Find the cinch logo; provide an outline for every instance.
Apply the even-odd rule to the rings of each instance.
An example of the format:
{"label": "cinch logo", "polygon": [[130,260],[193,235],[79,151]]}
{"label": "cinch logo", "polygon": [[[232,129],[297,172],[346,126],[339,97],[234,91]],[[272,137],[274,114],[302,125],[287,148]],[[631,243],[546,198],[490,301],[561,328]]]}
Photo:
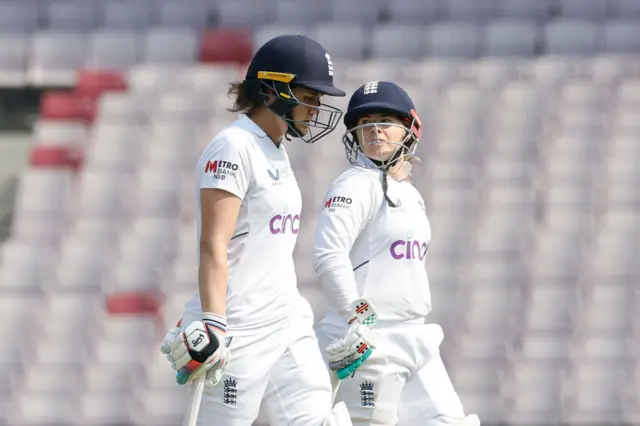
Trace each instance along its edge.
{"label": "cinch logo", "polygon": [[289,214],[283,215],[278,215],[273,216],[269,223],[269,228],[271,233],[275,235],[280,234],[285,234],[288,229],[291,233],[296,234],[299,232],[299,225],[300,217],[298,214],[294,215]]}
{"label": "cinch logo", "polygon": [[227,170],[236,171],[238,170],[238,165],[227,161],[220,161],[217,160],[213,161],[207,161],[205,169],[205,173],[213,172],[214,174],[217,173],[219,169],[223,169]]}
{"label": "cinch logo", "polygon": [[323,209],[328,209],[331,211],[335,211],[336,208],[349,208],[352,203],[352,199],[347,197],[337,196],[333,196],[326,200]]}
{"label": "cinch logo", "polygon": [[395,259],[418,259],[421,261],[425,260],[427,254],[429,243],[422,242],[415,240],[398,240],[391,244],[390,249],[391,256]]}

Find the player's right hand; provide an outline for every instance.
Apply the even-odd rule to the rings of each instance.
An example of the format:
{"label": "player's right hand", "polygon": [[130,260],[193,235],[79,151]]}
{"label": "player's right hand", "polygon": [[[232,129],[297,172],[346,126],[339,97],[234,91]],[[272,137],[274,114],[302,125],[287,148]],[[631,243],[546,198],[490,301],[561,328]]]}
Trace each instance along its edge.
{"label": "player's right hand", "polygon": [[205,314],[202,321],[196,321],[188,325],[183,332],[178,326],[168,332],[162,345],[161,350],[176,372],[176,381],[182,385],[194,382],[206,373],[209,384],[216,385],[221,379],[230,355],[230,350],[225,346],[226,323],[225,318],[214,314]]}

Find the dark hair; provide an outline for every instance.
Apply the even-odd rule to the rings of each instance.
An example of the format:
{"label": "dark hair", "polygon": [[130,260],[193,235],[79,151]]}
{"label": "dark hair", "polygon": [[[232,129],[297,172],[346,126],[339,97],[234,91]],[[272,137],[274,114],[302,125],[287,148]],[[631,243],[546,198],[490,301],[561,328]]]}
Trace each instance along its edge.
{"label": "dark hair", "polygon": [[227,109],[227,111],[235,113],[240,112],[249,115],[254,112],[259,105],[256,101],[252,99],[248,96],[247,89],[245,82],[234,82],[230,84],[227,94],[230,97],[235,97],[234,103],[232,107]]}

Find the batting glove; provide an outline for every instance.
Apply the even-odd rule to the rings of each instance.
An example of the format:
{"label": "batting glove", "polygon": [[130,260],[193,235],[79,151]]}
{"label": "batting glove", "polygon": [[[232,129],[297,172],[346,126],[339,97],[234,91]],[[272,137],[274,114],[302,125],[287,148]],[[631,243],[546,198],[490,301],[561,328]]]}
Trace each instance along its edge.
{"label": "batting glove", "polygon": [[336,372],[337,377],[342,380],[354,374],[357,369],[370,357],[377,345],[375,336],[370,327],[374,325],[377,319],[376,313],[364,299],[359,299],[352,303],[352,307],[354,310],[354,315],[350,321],[350,326],[344,338],[329,344],[326,348],[327,357],[330,369]]}
{"label": "batting glove", "polygon": [[215,386],[221,379],[230,356],[230,351],[225,344],[226,324],[226,319],[220,315],[205,313],[202,321],[196,321],[190,324],[182,332],[180,327],[173,328],[166,334],[161,350],[176,372],[176,381],[181,385],[192,383],[206,373],[208,384]]}

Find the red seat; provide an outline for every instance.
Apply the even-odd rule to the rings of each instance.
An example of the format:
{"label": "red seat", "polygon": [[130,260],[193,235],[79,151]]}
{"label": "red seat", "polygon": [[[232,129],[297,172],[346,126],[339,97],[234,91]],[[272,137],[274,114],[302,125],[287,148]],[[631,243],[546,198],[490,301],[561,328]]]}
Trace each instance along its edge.
{"label": "red seat", "polygon": [[30,165],[34,167],[54,167],[71,168],[77,171],[82,165],[83,159],[83,155],[81,151],[75,148],[56,146],[48,146],[44,145],[34,147],[30,153]]}
{"label": "red seat", "polygon": [[46,92],[41,99],[40,114],[41,118],[51,119],[80,120],[92,121],[95,114],[96,103],[95,99],[70,92]]}
{"label": "red seat", "polygon": [[102,92],[109,91],[123,91],[127,89],[127,83],[121,72],[108,70],[93,70],[85,69],[79,71],[79,75],[77,80],[74,92],[82,96],[88,96],[96,99]]}
{"label": "red seat", "polygon": [[243,63],[248,62],[252,59],[253,53],[253,47],[252,38],[250,32],[242,30],[234,30],[215,29],[205,32],[201,40],[200,51],[200,62]]}
{"label": "red seat", "polygon": [[106,309],[109,314],[114,315],[157,315],[160,309],[161,303],[160,297],[156,293],[146,291],[144,292],[133,292],[119,293],[108,296],[106,304]]}

